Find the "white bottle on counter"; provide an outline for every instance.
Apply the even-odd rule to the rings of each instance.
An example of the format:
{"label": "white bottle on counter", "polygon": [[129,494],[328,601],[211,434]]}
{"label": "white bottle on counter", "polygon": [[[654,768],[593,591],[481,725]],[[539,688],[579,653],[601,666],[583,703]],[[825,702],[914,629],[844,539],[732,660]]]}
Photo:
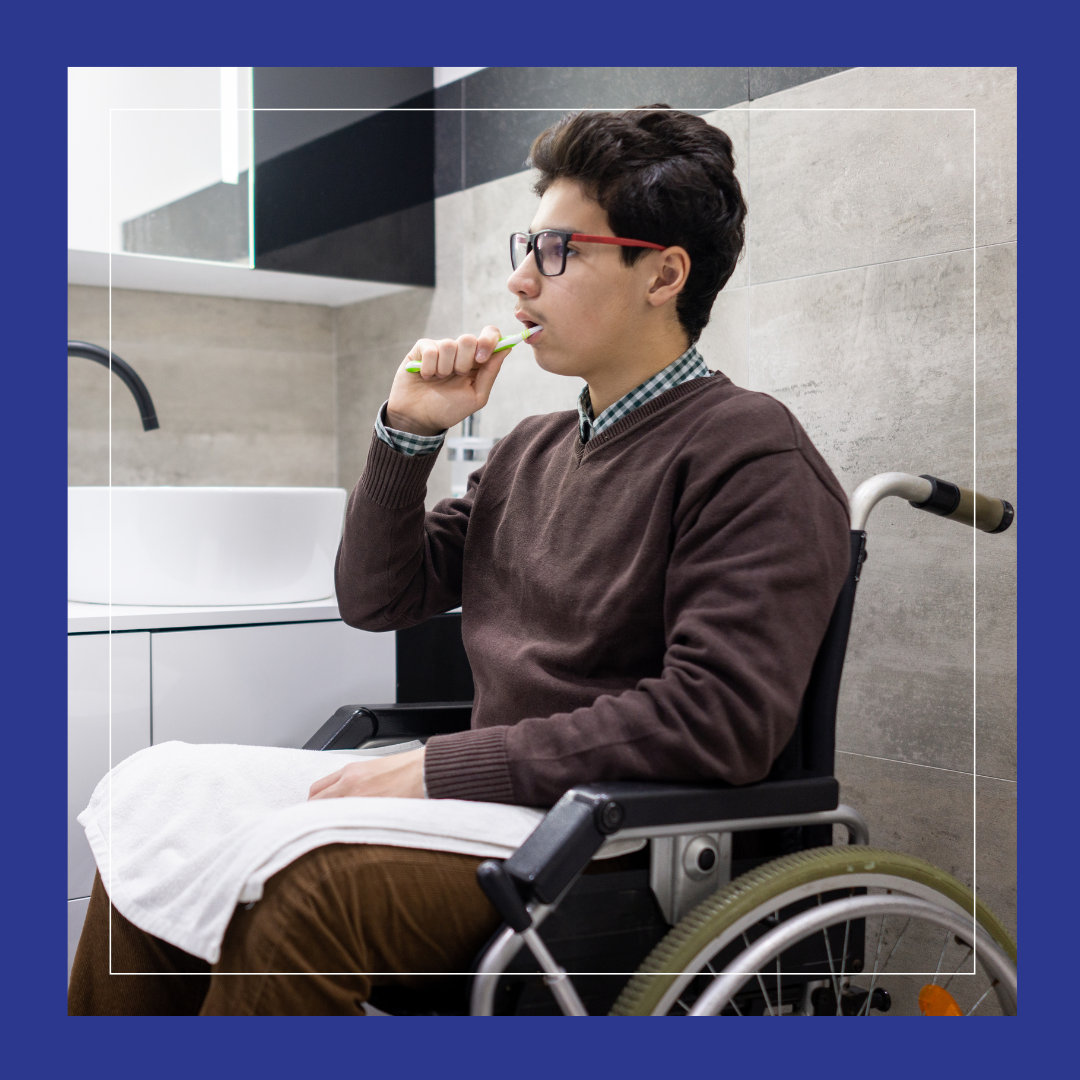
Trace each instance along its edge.
{"label": "white bottle on counter", "polygon": [[475,414],[462,421],[462,435],[447,438],[446,443],[451,471],[451,498],[462,498],[467,492],[468,477],[485,462],[494,444],[494,439],[479,437],[479,415]]}

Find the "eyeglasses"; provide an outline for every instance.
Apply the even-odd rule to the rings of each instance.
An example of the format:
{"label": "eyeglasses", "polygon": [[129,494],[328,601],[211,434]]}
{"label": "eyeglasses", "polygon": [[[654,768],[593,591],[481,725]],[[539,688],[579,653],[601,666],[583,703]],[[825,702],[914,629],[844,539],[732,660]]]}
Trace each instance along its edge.
{"label": "eyeglasses", "polygon": [[512,233],[510,240],[512,269],[517,269],[525,261],[530,251],[534,252],[538,271],[544,276],[559,276],[565,272],[568,242],[598,243],[665,250],[664,245],[645,241],[612,237],[581,234],[555,230],[545,230],[535,233]]}

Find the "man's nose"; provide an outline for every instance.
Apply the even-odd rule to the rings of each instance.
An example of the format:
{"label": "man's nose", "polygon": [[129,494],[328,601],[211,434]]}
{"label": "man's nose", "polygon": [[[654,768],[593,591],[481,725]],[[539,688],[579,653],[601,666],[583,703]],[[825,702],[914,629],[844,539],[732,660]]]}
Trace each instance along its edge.
{"label": "man's nose", "polygon": [[522,263],[509,276],[507,284],[509,291],[516,296],[535,297],[540,291],[540,276],[536,266],[534,254],[530,252]]}

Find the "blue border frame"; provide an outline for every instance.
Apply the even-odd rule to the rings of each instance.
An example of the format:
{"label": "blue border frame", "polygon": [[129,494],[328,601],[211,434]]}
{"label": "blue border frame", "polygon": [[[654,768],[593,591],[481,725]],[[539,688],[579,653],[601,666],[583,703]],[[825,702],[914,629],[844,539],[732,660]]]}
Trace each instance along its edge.
{"label": "blue border frame", "polygon": [[987,6],[919,3],[878,9],[862,4],[729,11],[713,2],[643,10],[600,4],[522,11],[488,2],[432,12],[326,4],[230,9],[200,1],[173,11],[126,3],[99,10],[22,9],[8,18],[6,220],[12,271],[6,275],[9,342],[2,435],[15,507],[2,532],[13,618],[6,638],[8,885],[4,892],[6,1057],[17,1076],[71,1070],[124,1078],[151,1069],[165,1076],[250,1071],[273,1076],[354,1067],[402,1076],[426,1072],[539,1076],[553,1070],[638,1075],[708,1071],[756,1062],[766,1073],[870,1070],[896,1076],[924,1066],[1000,1070],[1012,1058],[1041,1073],[1060,1049],[1070,988],[1057,971],[1072,955],[1023,936],[1028,1008],[1019,1018],[962,1030],[922,1027],[899,1041],[848,1030],[842,1042],[822,1027],[763,1032],[731,1046],[711,1026],[621,1021],[574,1024],[568,1020],[493,1020],[481,1030],[466,1020],[399,1018],[354,1035],[325,1018],[256,1020],[247,1025],[166,1018],[68,1019],[65,1010],[64,900],[64,879],[64,757],[56,733],[65,729],[64,587],[65,383],[59,336],[66,324],[65,237],[65,67],[83,64],[283,64],[411,64],[451,59],[540,62],[528,43],[534,35],[548,64],[659,66],[669,64],[1015,66],[1021,69],[1020,188],[1026,236],[1020,295],[1019,419],[1025,454],[1017,507],[1033,540],[1021,548],[1020,720],[1032,763],[1020,821],[1021,927],[1066,926],[1060,892],[1067,887],[1069,820],[1062,805],[1077,755],[1075,690],[1066,696],[1064,675],[1072,670],[1076,598],[1071,499],[1055,485],[1058,462],[1070,461],[1076,344],[1061,315],[1072,310],[1073,215],[1075,116],[1065,24],[1029,5],[1021,15]]}

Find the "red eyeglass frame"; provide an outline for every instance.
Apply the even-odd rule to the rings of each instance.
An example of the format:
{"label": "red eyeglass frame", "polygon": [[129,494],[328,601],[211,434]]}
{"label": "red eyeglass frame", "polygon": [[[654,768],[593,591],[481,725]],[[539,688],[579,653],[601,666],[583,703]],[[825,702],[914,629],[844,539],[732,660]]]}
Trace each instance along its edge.
{"label": "red eyeglass frame", "polygon": [[[564,243],[573,242],[601,243],[621,246],[638,247],[659,250],[666,250],[665,245],[640,240],[566,232],[561,230],[546,229],[533,233],[516,232],[511,234],[510,240],[512,267],[517,270],[513,265],[514,241],[516,236],[524,236],[527,242],[525,256],[534,250],[535,237],[545,234],[553,234],[563,238]],[[541,270],[542,276],[558,276],[565,272],[566,254],[564,247],[561,270],[555,274],[546,274]]]}

